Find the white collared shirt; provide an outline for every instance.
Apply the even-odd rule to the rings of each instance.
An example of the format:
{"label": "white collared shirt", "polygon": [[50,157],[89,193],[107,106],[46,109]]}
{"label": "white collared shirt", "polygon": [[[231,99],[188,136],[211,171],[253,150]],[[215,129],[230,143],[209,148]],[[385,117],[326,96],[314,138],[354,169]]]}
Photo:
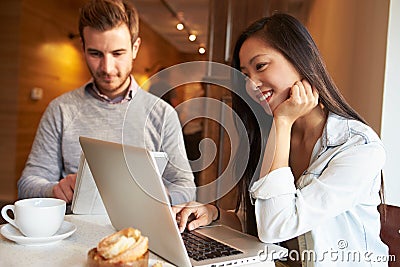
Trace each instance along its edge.
{"label": "white collared shirt", "polygon": [[98,100],[106,102],[110,104],[119,104],[128,102],[133,99],[138,89],[138,85],[136,81],[131,74],[129,77],[130,81],[129,85],[124,95],[116,97],[117,98],[112,99],[100,92],[100,91],[96,86],[94,82],[93,77],[90,81],[86,86],[86,90],[93,96]]}
{"label": "white collared shirt", "polygon": [[369,127],[361,122],[344,118],[335,114],[330,113],[321,137],[316,143],[311,156],[310,165],[295,184],[293,174],[289,167],[277,169],[255,182],[250,189],[251,196],[256,199],[255,204],[257,225],[259,238],[265,243],[274,243],[284,241],[297,236],[300,250],[300,255],[294,251],[288,253],[293,258],[299,257],[303,262],[303,266],[387,266],[388,247],[380,240],[380,215],[376,207],[380,204],[379,192],[381,183],[381,171],[386,158],[383,144],[375,132]]}

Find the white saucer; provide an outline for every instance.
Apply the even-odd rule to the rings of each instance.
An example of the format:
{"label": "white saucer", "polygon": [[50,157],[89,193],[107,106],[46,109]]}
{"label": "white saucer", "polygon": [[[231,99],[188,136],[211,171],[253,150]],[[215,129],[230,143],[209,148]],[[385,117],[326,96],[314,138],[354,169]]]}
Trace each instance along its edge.
{"label": "white saucer", "polygon": [[54,244],[68,237],[73,234],[76,230],[76,226],[70,222],[64,221],[59,229],[55,235],[48,237],[26,237],[18,230],[10,224],[7,224],[2,227],[0,231],[3,236],[10,240],[22,245],[37,246]]}

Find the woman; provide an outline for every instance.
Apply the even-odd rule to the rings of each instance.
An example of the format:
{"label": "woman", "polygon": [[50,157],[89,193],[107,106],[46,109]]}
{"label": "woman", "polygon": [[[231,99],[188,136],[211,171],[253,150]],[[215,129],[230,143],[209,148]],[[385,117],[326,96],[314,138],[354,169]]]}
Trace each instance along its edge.
{"label": "woman", "polygon": [[[242,93],[233,94],[233,108],[242,120],[249,132],[251,157],[239,184],[239,202],[245,210],[245,231],[253,233],[255,217],[258,236],[263,242],[270,243],[280,242],[297,237],[301,253],[306,251],[311,252],[311,259],[303,258],[307,266],[353,265],[364,266],[388,266],[383,262],[378,263],[377,257],[388,255],[388,248],[380,239],[380,215],[376,207],[380,204],[381,171],[385,160],[384,146],[378,136],[345,101],[328,73],[315,44],[305,27],[293,17],[283,14],[276,14],[270,17],[263,18],[252,24],[238,39],[233,56],[233,67],[247,76],[254,84],[238,89],[247,91],[254,101],[250,103],[237,96]],[[218,219],[233,226],[239,222],[234,213],[223,211],[210,204],[200,206],[190,203],[184,207],[174,207],[182,231],[186,226],[190,230]],[[267,103],[273,115],[275,125],[265,146],[265,132],[259,112],[253,112],[253,104],[262,107]],[[187,218],[194,213],[194,220],[187,224]],[[261,116],[270,116],[265,111]],[[255,175],[258,181],[251,182]],[[251,206],[250,199],[256,204]]]}

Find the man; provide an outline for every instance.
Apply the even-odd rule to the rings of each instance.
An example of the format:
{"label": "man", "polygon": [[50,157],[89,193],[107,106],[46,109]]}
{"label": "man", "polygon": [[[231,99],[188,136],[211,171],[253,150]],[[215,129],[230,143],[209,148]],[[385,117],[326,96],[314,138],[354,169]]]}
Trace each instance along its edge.
{"label": "man", "polygon": [[135,59],[139,49],[141,40],[138,36],[138,16],[136,10],[126,0],[92,0],[81,9],[79,23],[79,32],[81,37],[85,59],[92,76],[91,81],[79,88],[54,99],[47,108],[40,122],[34,142],[24,170],[18,184],[18,198],[41,197],[56,197],[71,203],[76,180],[76,174],[81,153],[78,136],[85,136],[142,147],[155,151],[166,151],[171,162],[167,166],[163,176],[172,204],[184,203],[195,198],[195,187],[184,149],[183,139],[178,116],[172,107],[163,101],[139,88],[131,73],[133,60]]}

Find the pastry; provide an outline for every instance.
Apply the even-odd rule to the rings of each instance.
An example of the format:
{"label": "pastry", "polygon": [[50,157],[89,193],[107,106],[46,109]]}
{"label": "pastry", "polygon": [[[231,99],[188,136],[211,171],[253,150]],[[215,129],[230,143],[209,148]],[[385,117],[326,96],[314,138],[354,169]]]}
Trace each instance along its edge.
{"label": "pastry", "polygon": [[126,228],[104,238],[98,243],[97,247],[91,249],[88,253],[88,267],[147,267],[149,254],[148,249],[148,238],[141,235],[139,230],[132,228]]}

